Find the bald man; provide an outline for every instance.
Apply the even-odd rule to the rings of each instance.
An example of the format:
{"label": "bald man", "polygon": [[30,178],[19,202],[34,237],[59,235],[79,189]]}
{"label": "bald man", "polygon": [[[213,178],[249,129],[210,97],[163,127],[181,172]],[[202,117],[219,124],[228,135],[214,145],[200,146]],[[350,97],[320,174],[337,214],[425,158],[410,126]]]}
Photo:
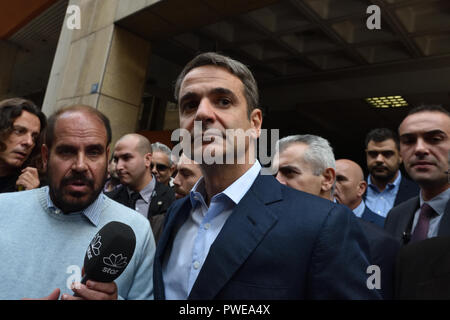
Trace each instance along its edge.
{"label": "bald man", "polygon": [[137,134],[126,134],[117,141],[114,150],[114,160],[116,164],[116,171],[119,177],[122,186],[106,194],[112,199],[137,211],[149,219],[153,230],[155,230],[155,221],[157,216],[165,214],[168,208],[175,199],[174,191],[169,187],[158,182],[152,174],[150,170],[152,159],[152,149],[150,141],[144,136]]}
{"label": "bald man", "polygon": [[346,159],[341,159],[336,161],[336,174],[335,197],[338,203],[345,205],[351,209],[357,217],[359,217],[364,220],[374,223],[382,228],[384,227],[384,222],[385,218],[372,212],[364,203],[363,196],[367,188],[367,183],[364,179],[364,174],[362,169],[356,162]]}

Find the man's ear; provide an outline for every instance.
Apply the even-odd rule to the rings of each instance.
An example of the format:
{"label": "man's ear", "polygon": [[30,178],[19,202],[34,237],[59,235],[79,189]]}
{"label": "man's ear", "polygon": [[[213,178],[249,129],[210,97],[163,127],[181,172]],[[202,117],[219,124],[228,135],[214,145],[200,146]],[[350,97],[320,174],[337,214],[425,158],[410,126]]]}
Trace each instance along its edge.
{"label": "man's ear", "polygon": [[250,119],[252,127],[252,129],[254,129],[257,135],[255,138],[257,138],[259,137],[261,133],[262,119],[262,112],[260,109],[256,108],[251,112],[250,117]]}
{"label": "man's ear", "polygon": [[357,193],[358,197],[362,197],[364,194],[367,188],[367,182],[363,180],[359,182],[358,185]]}
{"label": "man's ear", "polygon": [[48,159],[49,155],[49,151],[48,147],[44,144],[41,146],[41,150],[42,162],[44,171],[47,171]]}
{"label": "man's ear", "polygon": [[331,190],[336,178],[336,176],[335,169],[331,168],[327,168],[323,171],[322,175],[324,178],[322,182],[321,190],[325,192],[326,192]]}
{"label": "man's ear", "polygon": [[144,155],[144,159],[145,165],[147,168],[150,168],[151,163],[152,159],[152,155],[151,153],[147,153]]}

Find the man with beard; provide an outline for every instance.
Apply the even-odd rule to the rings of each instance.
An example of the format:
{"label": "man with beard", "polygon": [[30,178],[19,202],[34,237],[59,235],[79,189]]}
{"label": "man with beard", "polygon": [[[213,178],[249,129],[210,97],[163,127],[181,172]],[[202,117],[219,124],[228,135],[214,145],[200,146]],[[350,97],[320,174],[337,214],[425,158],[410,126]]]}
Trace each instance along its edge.
{"label": "man with beard", "polygon": [[46,125],[46,117],[32,101],[19,98],[11,98],[0,102],[0,193],[7,192],[12,192],[20,190],[30,190],[40,186],[40,182],[38,169],[28,163],[30,159],[35,157],[40,151],[40,134]]}
{"label": "man with beard", "polygon": [[367,180],[368,186],[364,199],[367,207],[375,213],[385,218],[391,208],[417,195],[419,191],[419,187],[413,182],[402,175],[399,169],[402,161],[399,151],[399,141],[397,136],[392,130],[385,128],[377,128],[368,133],[365,140],[367,166],[369,171],[369,175]]}
{"label": "man with beard", "polygon": [[[153,289],[151,275],[155,245],[148,221],[136,212],[109,199],[101,192],[105,181],[111,135],[109,120],[101,113],[92,107],[76,105],[58,111],[49,118],[44,145],[42,147],[42,158],[47,171],[48,187],[17,193],[7,193],[0,195],[0,241],[2,248],[0,252],[0,272],[2,276],[2,284],[0,288],[0,299],[17,299],[25,297],[35,298],[44,296],[48,299],[58,299],[61,292],[63,300],[84,299],[148,299],[152,297]],[[86,249],[93,237],[103,226],[112,221],[117,221],[130,225],[136,236],[136,248],[133,256],[124,272],[115,282],[101,283],[89,280],[85,284],[77,283],[71,284],[73,270],[81,270]]]}
{"label": "man with beard", "polygon": [[351,211],[330,201],[292,189],[278,183],[272,175],[261,175],[261,167],[254,154],[257,139],[261,133],[262,113],[258,106],[258,90],[256,82],[250,70],[240,62],[216,53],[209,52],[198,55],[185,66],[176,81],[175,96],[179,106],[180,128],[190,135],[183,135],[183,141],[187,146],[183,150],[189,158],[199,163],[203,175],[187,197],[178,200],[169,208],[163,233],[158,243],[154,267],[155,299],[193,299],[201,300],[224,299],[378,299],[380,294],[368,288],[366,271],[369,265],[369,247]]}
{"label": "man with beard", "polygon": [[200,167],[196,162],[186,157],[184,153],[180,157],[177,166],[177,173],[174,179],[174,185],[175,195],[176,199],[180,199],[188,195],[191,190],[199,179],[201,178],[202,174]]}

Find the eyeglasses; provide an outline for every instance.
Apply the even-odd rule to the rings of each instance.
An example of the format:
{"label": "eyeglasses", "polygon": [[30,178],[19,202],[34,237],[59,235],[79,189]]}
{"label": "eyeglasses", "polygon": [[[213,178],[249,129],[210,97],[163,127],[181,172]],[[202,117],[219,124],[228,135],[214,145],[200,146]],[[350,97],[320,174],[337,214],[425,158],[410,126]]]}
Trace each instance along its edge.
{"label": "eyeglasses", "polygon": [[[163,164],[156,164],[156,170],[159,171],[164,171],[168,169],[169,169],[169,167]],[[151,170],[153,170],[155,166],[155,164],[153,163],[151,163]]]}

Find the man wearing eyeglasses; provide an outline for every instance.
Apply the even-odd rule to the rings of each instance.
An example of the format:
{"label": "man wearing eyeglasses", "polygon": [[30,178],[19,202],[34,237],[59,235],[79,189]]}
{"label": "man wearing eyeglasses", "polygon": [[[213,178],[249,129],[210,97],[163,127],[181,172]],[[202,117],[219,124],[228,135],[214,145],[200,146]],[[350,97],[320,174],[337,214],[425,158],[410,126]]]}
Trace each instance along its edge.
{"label": "man wearing eyeglasses", "polygon": [[169,147],[159,142],[152,143],[152,157],[151,170],[153,174],[160,183],[173,187],[173,182],[172,175],[175,170],[175,165],[171,158],[171,151]]}
{"label": "man wearing eyeglasses", "polygon": [[152,147],[150,141],[144,136],[137,134],[126,134],[117,141],[114,151],[114,160],[116,163],[116,170],[122,186],[115,190],[105,194],[112,199],[137,211],[149,219],[153,229],[154,227],[154,221],[159,219],[164,214],[175,199],[174,191],[166,185],[158,181],[155,176],[151,173],[150,169],[152,161]]}
{"label": "man wearing eyeglasses", "polygon": [[392,130],[385,128],[377,128],[370,131],[367,135],[365,141],[367,166],[370,174],[367,181],[368,186],[364,199],[366,206],[375,213],[386,219],[387,214],[391,208],[413,197],[418,195],[419,189],[418,185],[401,174],[400,167],[402,160],[399,150],[399,140],[396,134]]}

